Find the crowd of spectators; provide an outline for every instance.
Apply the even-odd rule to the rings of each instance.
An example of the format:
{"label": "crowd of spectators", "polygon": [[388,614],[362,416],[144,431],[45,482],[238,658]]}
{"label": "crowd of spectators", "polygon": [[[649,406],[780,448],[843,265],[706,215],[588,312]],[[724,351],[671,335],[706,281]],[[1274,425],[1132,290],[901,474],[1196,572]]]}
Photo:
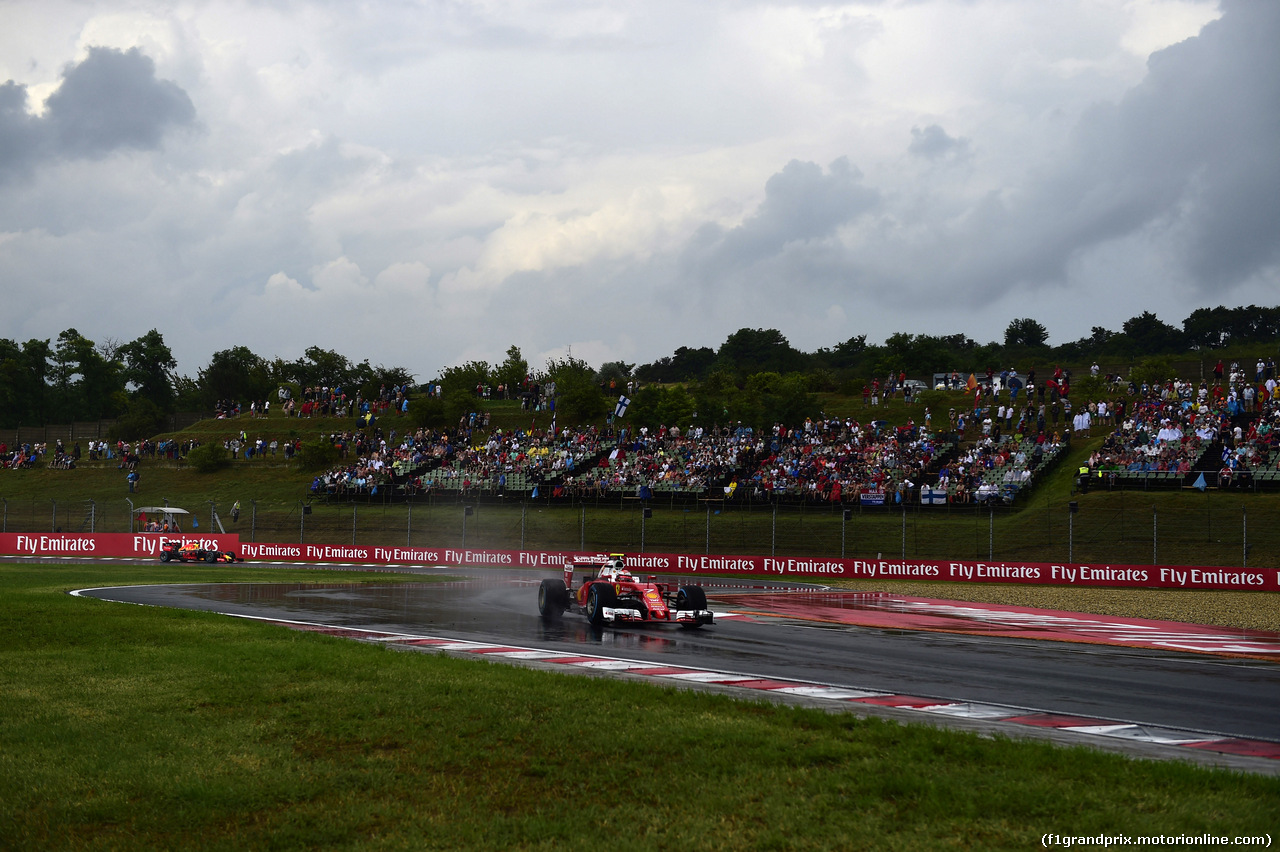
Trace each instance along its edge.
{"label": "crowd of spectators", "polygon": [[36,466],[43,458],[47,450],[47,445],[42,443],[23,443],[10,448],[6,443],[0,442],[0,467],[7,469],[30,469]]}
{"label": "crowd of spectators", "polygon": [[567,479],[566,486],[571,494],[589,497],[613,492],[630,493],[647,500],[656,491],[704,493],[712,485],[730,481],[740,466],[740,455],[752,445],[755,436],[750,428],[737,425],[711,429],[698,426],[686,430],[664,426],[652,431],[645,427],[621,433],[615,447],[594,465]]}
{"label": "crowd of spectators", "polygon": [[[1277,470],[1280,416],[1274,363],[1259,360],[1254,370],[1218,364],[1212,381],[1171,381],[1154,387],[1105,376],[1108,397],[1072,406],[1070,372],[1056,369],[1039,383],[1031,371],[1024,381],[1010,369],[969,387],[972,400],[940,417],[937,430],[927,407],[921,422],[890,429],[884,421],[831,417],[757,431],[742,425],[634,430],[610,427],[489,430],[487,411],[464,416],[456,428],[384,432],[375,415],[408,412],[407,386],[384,386],[371,398],[349,397],[341,387],[306,387],[299,400],[281,396],[286,416],[357,416],[362,427],[329,435],[340,462],[314,479],[311,492],[338,498],[392,492],[412,495],[433,490],[578,496],[634,495],[645,500],[661,492],[744,499],[857,503],[862,494],[886,494],[888,502],[913,499],[922,486],[943,492],[950,503],[1011,497],[1074,438],[1105,436],[1088,461],[1089,468],[1121,475],[1163,472],[1187,474],[1202,469],[1208,447],[1222,447],[1218,481],[1239,483],[1255,471]],[[121,469],[135,469],[140,458],[183,459],[196,442],[88,442],[90,460],[114,459]],[[244,430],[224,443],[234,456],[250,460],[283,452],[287,461],[298,451],[301,442],[252,439]],[[554,388],[533,383],[526,387],[476,387],[479,398],[518,397],[529,407],[554,408]],[[0,465],[29,467],[46,462],[47,446],[27,444],[11,449],[0,443]],[[868,386],[863,399],[871,403],[906,390],[905,376],[889,376]],[[72,468],[80,457],[80,445],[67,450],[58,443],[48,464]],[[240,402],[221,401],[219,417],[241,416]],[[265,400],[248,405],[249,417],[266,417],[271,406]]]}
{"label": "crowd of spectators", "polygon": [[937,436],[922,430],[912,422],[901,428],[891,429],[878,420],[864,426],[851,418],[807,421],[797,429],[776,424],[767,439],[757,440],[748,457],[750,469],[745,482],[754,498],[768,500],[777,497],[799,498],[808,501],[838,502],[858,499],[863,492],[895,493],[898,500],[910,498],[914,489],[932,470],[938,451]]}

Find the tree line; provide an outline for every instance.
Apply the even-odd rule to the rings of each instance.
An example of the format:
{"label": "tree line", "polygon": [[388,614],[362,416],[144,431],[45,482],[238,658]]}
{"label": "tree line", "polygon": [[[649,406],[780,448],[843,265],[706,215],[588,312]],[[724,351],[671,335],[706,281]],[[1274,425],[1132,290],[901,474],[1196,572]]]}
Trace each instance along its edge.
{"label": "tree line", "polygon": [[[778,329],[743,328],[733,332],[717,349],[680,347],[672,354],[640,366],[616,360],[595,368],[569,355],[533,369],[516,346],[509,347],[501,364],[473,361],[444,369],[430,383],[438,392],[414,397],[413,418],[424,425],[452,425],[478,406],[476,391],[515,398],[535,385],[554,383],[556,410],[564,423],[595,422],[607,416],[624,391],[631,401],[626,419],[635,424],[744,422],[753,425],[796,421],[819,413],[818,391],[858,395],[864,382],[901,373],[926,379],[936,372],[976,373],[1038,363],[1085,364],[1094,361],[1159,362],[1160,357],[1274,345],[1280,337],[1280,307],[1198,308],[1176,328],[1147,311],[1124,322],[1119,332],[1095,326],[1089,337],[1050,347],[1046,326],[1031,317],[1010,320],[1001,342],[980,343],[965,335],[892,334],[881,345],[869,344],[864,334],[809,353],[795,348]],[[248,402],[272,399],[280,386],[342,388],[348,396],[376,397],[382,388],[411,385],[416,376],[405,368],[356,363],[340,353],[313,345],[299,359],[263,358],[242,345],[219,351],[195,377],[177,375],[173,355],[156,328],[132,341],[90,341],[72,327],[53,340],[0,341],[0,428],[116,418],[120,437],[144,437],[162,431],[166,416],[176,411],[211,411],[222,401]]]}
{"label": "tree line", "polygon": [[681,347],[671,355],[634,368],[634,375],[642,381],[663,383],[701,381],[716,371],[728,371],[740,377],[761,371],[810,373],[842,383],[850,377],[860,378],[905,372],[911,377],[926,377],[935,372],[983,373],[989,366],[996,370],[1031,360],[1083,365],[1092,361],[1124,361],[1132,364],[1147,358],[1261,345],[1273,346],[1280,337],[1280,307],[1199,308],[1183,320],[1180,328],[1161,320],[1150,310],[1126,320],[1118,332],[1096,325],[1089,336],[1055,346],[1048,345],[1048,329],[1034,318],[1015,318],[1007,325],[1002,342],[981,343],[961,333],[946,335],[895,333],[881,345],[868,344],[865,334],[853,337],[835,346],[808,353],[794,349],[776,329],[742,329],[731,335],[719,349]]}
{"label": "tree line", "polygon": [[338,352],[310,346],[299,360],[265,359],[242,345],[218,352],[194,378],[176,374],[176,360],[160,332],[154,328],[134,341],[124,342],[111,338],[95,343],[73,328],[63,331],[55,341],[34,339],[22,343],[0,338],[0,428],[110,419],[118,420],[112,436],[127,439],[150,436],[162,431],[169,415],[177,411],[213,411],[222,401],[248,402],[272,399],[281,385],[345,387],[353,394],[375,395],[381,387],[408,384],[414,378],[405,368],[373,366],[366,360],[356,364]]}

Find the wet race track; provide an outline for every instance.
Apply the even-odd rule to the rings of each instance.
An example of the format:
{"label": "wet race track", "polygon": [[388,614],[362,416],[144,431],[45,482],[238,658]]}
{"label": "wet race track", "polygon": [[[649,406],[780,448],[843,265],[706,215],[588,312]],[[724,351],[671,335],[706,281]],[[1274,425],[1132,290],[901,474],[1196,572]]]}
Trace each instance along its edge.
{"label": "wet race track", "polygon": [[[883,613],[889,596],[814,591],[822,588],[707,581],[707,592],[717,623],[697,630],[664,625],[593,628],[579,614],[545,622],[536,611],[537,584],[548,572],[424,568],[416,572],[455,578],[447,582],[351,585],[245,584],[127,587],[86,590],[82,594],[103,599],[200,610],[350,630],[447,638],[555,653],[546,656],[610,658],[667,667],[673,666],[833,686],[869,694],[904,695],[1025,710],[1066,717],[1112,720],[1263,742],[1237,752],[1280,758],[1280,635],[1213,636],[1229,654],[1211,654],[1154,647],[1139,648],[1030,637],[1043,634],[996,629],[984,622],[958,633],[922,627],[919,613],[896,621]],[[1170,646],[1182,647],[1188,633],[1168,633]],[[830,618],[833,601],[848,618]],[[1073,621],[1060,613],[1046,616],[1055,623]],[[1029,616],[1018,612],[1019,628]]]}

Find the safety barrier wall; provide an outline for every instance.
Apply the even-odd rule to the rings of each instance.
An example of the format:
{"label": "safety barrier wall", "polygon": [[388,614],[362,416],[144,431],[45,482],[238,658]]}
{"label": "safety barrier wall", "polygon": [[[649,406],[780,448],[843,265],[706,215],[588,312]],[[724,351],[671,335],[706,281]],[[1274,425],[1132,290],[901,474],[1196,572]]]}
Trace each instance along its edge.
{"label": "safety barrier wall", "polygon": [[[722,556],[655,553],[630,553],[625,556],[628,567],[639,574],[656,573],[817,580],[899,579],[991,583],[1014,583],[1071,586],[1280,592],[1280,570],[1177,566],[1028,563],[978,560],[822,559],[752,556]],[[289,543],[243,543],[238,535],[96,534],[18,534],[0,534],[0,554],[32,557],[157,558],[163,541],[196,542],[206,549],[233,550],[249,561],[290,562],[328,562],[391,565],[427,564],[451,566],[481,566],[559,570],[574,557],[598,555],[594,552],[530,550],[487,550],[447,547],[421,548]]]}

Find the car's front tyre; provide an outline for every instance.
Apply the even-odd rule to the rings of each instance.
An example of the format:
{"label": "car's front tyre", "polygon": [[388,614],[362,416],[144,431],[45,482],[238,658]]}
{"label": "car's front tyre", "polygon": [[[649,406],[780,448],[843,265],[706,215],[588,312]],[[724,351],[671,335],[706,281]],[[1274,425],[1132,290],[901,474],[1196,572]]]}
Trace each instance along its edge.
{"label": "car's front tyre", "polygon": [[596,583],[590,587],[586,604],[586,612],[589,622],[594,626],[601,626],[604,621],[604,608],[613,606],[616,602],[616,595],[612,586],[606,583]]}
{"label": "car's front tyre", "polygon": [[[676,600],[676,610],[681,611],[694,611],[699,612],[707,610],[707,604],[705,592],[701,586],[685,586],[679,588]],[[680,627],[689,628],[701,627],[702,621],[682,622]]]}

